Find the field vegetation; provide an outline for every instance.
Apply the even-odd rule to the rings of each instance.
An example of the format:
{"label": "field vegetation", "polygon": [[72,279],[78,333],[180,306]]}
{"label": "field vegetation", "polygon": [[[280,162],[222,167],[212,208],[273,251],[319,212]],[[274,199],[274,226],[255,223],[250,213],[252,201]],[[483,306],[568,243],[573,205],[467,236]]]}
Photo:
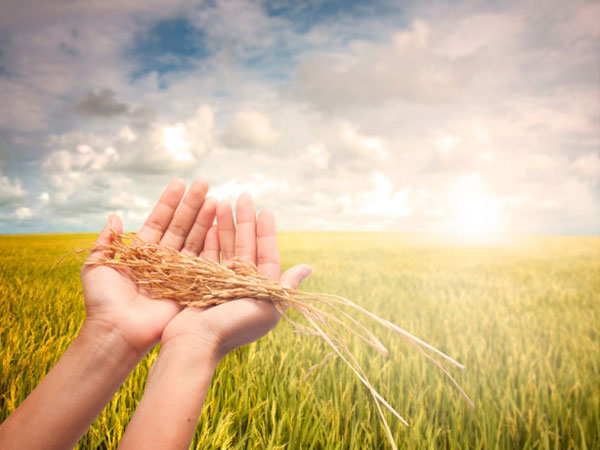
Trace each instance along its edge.
{"label": "field vegetation", "polygon": [[[373,233],[288,233],[279,235],[284,267],[305,261],[317,269],[301,288],[342,295],[408,330],[466,365],[466,371],[450,370],[477,406],[472,410],[444,376],[413,347],[376,323],[372,328],[391,352],[387,359],[356,341],[350,345],[375,388],[411,423],[408,428],[387,414],[398,448],[540,449],[600,449],[600,237],[530,237],[499,245],[457,245],[417,235]],[[293,334],[293,327],[285,321],[260,342],[233,352],[219,366],[198,425],[192,449],[385,449],[389,444],[368,391],[342,362],[332,357],[313,373],[308,370],[331,352],[319,338]],[[79,278],[80,258],[74,255],[57,267],[55,263],[63,253],[92,245],[93,235],[52,235],[0,236],[0,421],[9,416],[57,361],[76,334],[85,316]],[[80,442],[79,448],[115,448],[143,392],[148,372],[158,353],[156,348],[144,358]]]}

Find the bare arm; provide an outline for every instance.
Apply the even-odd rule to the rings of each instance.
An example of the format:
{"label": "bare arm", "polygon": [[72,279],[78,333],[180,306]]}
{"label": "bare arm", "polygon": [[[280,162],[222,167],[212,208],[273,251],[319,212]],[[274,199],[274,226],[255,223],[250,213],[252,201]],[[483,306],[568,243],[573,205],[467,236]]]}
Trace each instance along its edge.
{"label": "bare arm", "polygon": [[160,354],[150,373],[142,400],[136,409],[133,419],[128,426],[118,449],[185,449],[189,448],[214,372],[218,363],[214,351],[206,346],[196,346],[187,341],[173,342],[166,346],[161,346]]}
{"label": "bare arm", "polygon": [[62,449],[73,448],[107,403],[143,355],[123,341],[117,332],[103,324],[85,322],[79,334],[54,367],[11,416],[0,426],[0,449]]}
{"label": "bare arm", "polygon": [[[143,356],[159,339],[166,325],[181,310],[180,306],[170,300],[148,299],[125,274],[105,266],[84,266],[81,274],[86,310],[86,319],[78,335],[59,361],[35,389],[0,427],[0,449],[54,449],[73,448],[131,371]],[[182,248],[194,248],[202,241],[214,219],[216,202],[204,199],[209,184],[196,180],[184,198],[185,183],[178,179],[168,186],[137,236],[148,242],[160,242],[160,245]],[[112,216],[97,240],[100,245],[111,240],[111,230],[121,233],[122,225],[118,217]],[[90,254],[89,260],[100,257],[101,250]],[[193,232],[193,239],[186,239]],[[202,206],[203,215],[198,214]]]}
{"label": "bare arm", "polygon": [[[145,393],[125,433],[120,445],[120,450],[143,448],[188,449],[217,364],[231,350],[250,343],[262,337],[278,323],[281,315],[271,303],[252,299],[241,299],[206,309],[189,307],[180,312],[167,326],[162,336],[161,351],[149,377]],[[256,264],[261,272],[274,279],[280,279],[280,264],[274,216],[266,211],[261,212],[257,223],[251,197],[243,194],[237,202],[237,230],[234,226],[229,203],[221,203],[217,209],[218,226],[208,231],[202,256],[218,261],[220,253],[226,261],[234,256]],[[288,270],[281,278],[292,287],[296,287],[313,271],[309,266],[301,265]]]}

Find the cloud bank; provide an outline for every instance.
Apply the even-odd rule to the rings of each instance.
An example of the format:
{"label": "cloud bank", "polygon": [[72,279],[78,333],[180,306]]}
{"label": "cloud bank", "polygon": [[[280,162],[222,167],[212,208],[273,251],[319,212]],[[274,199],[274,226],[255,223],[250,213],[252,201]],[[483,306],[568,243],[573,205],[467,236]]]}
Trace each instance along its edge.
{"label": "cloud bank", "polygon": [[397,230],[418,232],[575,234],[600,232],[600,5],[596,2],[462,2],[451,6],[435,2],[350,4],[338,1],[323,9],[317,1],[301,8],[294,2],[269,5],[250,0],[208,2],[104,2],[92,6],[57,0],[29,8],[17,1],[4,2],[0,10],[0,190],[0,233],[98,230],[111,210],[122,214],[127,230],[139,227],[166,182],[175,177],[209,179],[214,195],[223,199],[247,191],[254,195],[258,206],[275,210],[281,229]]}

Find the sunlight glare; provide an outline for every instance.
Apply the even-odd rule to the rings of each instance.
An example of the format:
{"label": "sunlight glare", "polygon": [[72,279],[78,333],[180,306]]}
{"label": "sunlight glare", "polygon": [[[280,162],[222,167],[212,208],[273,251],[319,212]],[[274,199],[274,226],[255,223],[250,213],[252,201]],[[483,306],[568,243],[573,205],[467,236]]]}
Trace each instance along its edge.
{"label": "sunlight glare", "polygon": [[454,220],[455,231],[459,231],[465,233],[481,235],[491,234],[499,231],[499,212],[497,207],[492,200],[476,195],[469,195],[458,200],[456,210],[456,214]]}
{"label": "sunlight glare", "polygon": [[456,188],[452,194],[452,206],[451,229],[452,233],[464,241],[490,241],[499,239],[504,232],[504,219],[501,212],[499,201],[487,193],[478,175],[474,174],[468,178]]}
{"label": "sunlight glare", "polygon": [[181,162],[190,161],[193,159],[191,154],[189,151],[191,144],[187,136],[186,130],[183,124],[179,123],[179,124],[164,127],[162,131],[162,139],[163,145],[166,150],[176,161]]}

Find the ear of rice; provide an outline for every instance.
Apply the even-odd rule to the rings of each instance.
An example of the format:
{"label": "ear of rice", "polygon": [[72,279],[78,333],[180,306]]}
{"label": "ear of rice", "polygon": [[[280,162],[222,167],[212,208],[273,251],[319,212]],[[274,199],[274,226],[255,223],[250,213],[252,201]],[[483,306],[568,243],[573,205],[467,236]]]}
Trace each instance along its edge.
{"label": "ear of rice", "polygon": [[[290,323],[301,333],[317,336],[325,341],[367,388],[373,398],[392,448],[397,449],[382,408],[386,408],[404,424],[408,426],[407,421],[374,389],[360,365],[350,351],[346,343],[348,335],[354,335],[380,353],[387,356],[388,351],[375,335],[364,325],[341,308],[347,307],[360,312],[363,317],[373,320],[397,333],[416,347],[430,360],[447,375],[472,408],[474,404],[442,364],[433,357],[429,352],[462,369],[463,365],[394,324],[366,310],[348,299],[330,294],[311,293],[294,289],[281,282],[272,280],[260,273],[254,265],[235,259],[225,266],[216,262],[186,255],[172,249],[142,242],[136,239],[134,246],[129,243],[135,237],[124,234],[118,235],[113,232],[111,243],[95,246],[91,250],[102,250],[105,256],[93,261],[87,261],[87,265],[106,265],[121,269],[142,289],[153,298],[169,299],[190,307],[208,307],[239,299],[250,298],[272,302]],[[306,320],[308,325],[301,324],[289,318],[284,311],[286,307],[295,308]]]}

